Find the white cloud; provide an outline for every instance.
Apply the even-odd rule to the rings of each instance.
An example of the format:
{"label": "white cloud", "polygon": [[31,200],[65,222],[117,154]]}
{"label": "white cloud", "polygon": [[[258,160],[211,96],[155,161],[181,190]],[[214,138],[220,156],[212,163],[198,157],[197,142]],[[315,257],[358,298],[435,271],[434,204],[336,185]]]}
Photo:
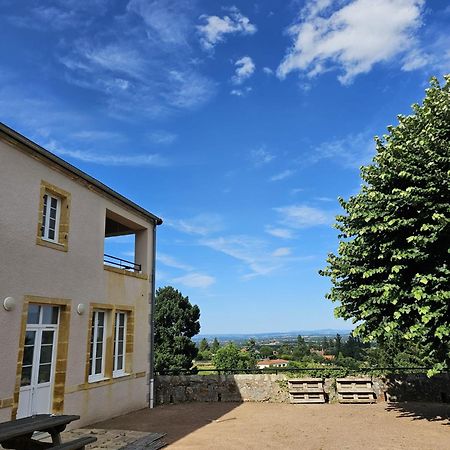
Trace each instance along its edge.
{"label": "white cloud", "polygon": [[[86,60],[93,65],[105,70],[126,75],[136,79],[144,76],[146,63],[145,60],[138,51],[134,49],[132,45],[127,45],[123,43],[112,43],[105,46],[93,47],[85,42],[81,42],[79,50]],[[126,90],[130,84],[125,80],[119,79],[119,87]]]}
{"label": "white cloud", "polygon": [[[165,266],[180,270],[187,273],[180,276],[172,278],[167,273],[164,278],[168,279],[171,283],[180,284],[192,288],[205,288],[215,283],[215,277],[196,271],[192,266],[188,265],[169,255],[162,253],[157,253],[157,261]],[[158,268],[158,273],[160,272]]]}
{"label": "white cloud", "polygon": [[215,278],[211,276],[205,274],[197,273],[191,273],[175,278],[171,280],[174,284],[180,284],[185,286],[189,288],[206,288],[210,286],[216,282]]}
{"label": "white cloud", "polygon": [[230,9],[230,14],[223,17],[202,15],[200,18],[204,23],[196,27],[201,37],[200,41],[205,50],[212,50],[216,44],[224,41],[227,34],[228,35],[234,34],[249,35],[254,34],[257,30],[256,26],[250,22],[248,18],[241,14],[237,8],[234,7]]}
{"label": "white cloud", "polygon": [[81,23],[80,17],[73,10],[69,11],[66,11],[57,7],[51,6],[47,7],[41,6],[33,9],[32,12],[39,24],[40,20],[41,21],[47,24],[51,27],[59,30],[80,25]]}
{"label": "white cloud", "polygon": [[82,141],[88,141],[96,140],[104,141],[102,140],[108,141],[112,140],[116,141],[119,140],[123,140],[124,137],[119,133],[111,131],[95,130],[91,130],[85,129],[87,130],[82,130],[74,132],[70,134],[71,137]]}
{"label": "white cloud", "polygon": [[[283,239],[292,239],[296,238],[295,230],[323,225],[328,225],[332,223],[335,215],[329,211],[323,210],[322,209],[300,204],[296,204],[275,208],[274,209],[278,214],[277,225],[266,225],[265,232],[275,237]],[[277,249],[273,254],[274,255],[287,256],[282,254],[287,247],[281,247],[281,249]]]}
{"label": "white cloud", "polygon": [[[171,52],[163,46],[155,49],[150,44],[135,42],[125,38],[120,42],[115,42],[102,45],[95,45],[85,39],[77,41],[60,60],[67,70],[65,76],[67,81],[83,88],[99,91],[105,96],[111,115],[127,118],[138,113],[153,117],[166,115],[171,112],[182,110],[192,110],[207,102],[215,93],[217,84],[200,73],[186,61],[186,56],[183,52],[175,51]],[[164,52],[163,62],[154,58],[154,54]]]}
{"label": "white cloud", "polygon": [[54,141],[50,141],[45,147],[60,156],[73,158],[83,162],[109,166],[127,166],[131,167],[148,166],[164,166],[168,164],[166,160],[158,154],[117,154],[93,152],[80,150],[73,150],[65,149],[62,145],[58,144]]}
{"label": "white cloud", "polygon": [[402,70],[407,71],[422,69],[430,75],[438,76],[442,76],[449,73],[450,61],[450,35],[443,33],[441,29],[435,27],[427,30],[424,38],[419,47],[410,51],[403,60]]}
{"label": "white cloud", "polygon": [[171,133],[164,131],[155,131],[150,133],[149,133],[148,137],[151,141],[155,143],[155,144],[168,145],[172,143],[177,139],[177,135],[173,133]]}
{"label": "white cloud", "polygon": [[272,254],[272,256],[277,257],[282,257],[289,256],[292,252],[290,248],[286,247],[279,247],[281,248],[277,248]]}
{"label": "white cloud", "polygon": [[[277,70],[277,75],[282,79],[292,72],[297,70],[311,78],[327,71],[338,69],[341,73],[338,78],[344,84],[350,84],[357,75],[369,72],[375,64],[390,61],[396,58],[401,61],[413,57],[417,43],[416,33],[421,24],[424,0],[370,0],[334,1],[322,0],[318,2],[309,0],[301,12],[299,22],[289,28],[288,32],[294,42]],[[405,63],[405,68],[417,66],[417,57],[414,62]],[[330,6],[341,7],[336,9]]]}
{"label": "white cloud", "polygon": [[264,146],[261,147],[250,152],[250,158],[252,161],[255,167],[259,167],[265,165],[269,163],[275,159],[275,155],[266,150]]}
{"label": "white cloud", "polygon": [[282,250],[278,249],[274,251],[268,248],[267,242],[247,235],[236,235],[234,236],[224,236],[212,239],[205,239],[200,241],[200,244],[204,245],[214,250],[225,254],[245,264],[250,271],[243,276],[244,280],[258,276],[265,276],[283,267],[287,260],[285,259],[287,255],[286,250]]}
{"label": "white cloud", "polygon": [[167,224],[180,231],[188,234],[205,236],[223,230],[223,221],[222,217],[217,214],[203,213],[188,219],[165,220]]}
{"label": "white cloud", "polygon": [[291,229],[278,227],[266,226],[265,231],[269,234],[275,237],[278,237],[284,239],[292,239],[295,237],[294,233]]}
{"label": "white cloud", "polygon": [[[268,240],[260,239],[247,235],[232,235],[199,240],[199,244],[220,252],[240,262],[246,268],[244,274],[240,277],[243,279],[249,279],[261,276],[267,276],[275,272],[288,268],[290,263],[311,260],[311,256],[296,257],[292,255],[292,249],[288,247],[271,248]],[[294,235],[287,233],[291,238]]]}
{"label": "white cloud", "polygon": [[99,92],[99,97],[111,116],[132,121],[132,116],[144,116],[155,117],[164,116],[182,110],[192,110],[204,104],[215,94],[217,85],[212,79],[202,74],[200,65],[193,59],[195,32],[194,21],[197,15],[195,2],[187,0],[130,0],[123,14],[113,15],[106,20],[95,22],[80,29],[80,33],[68,34],[57,46],[58,61],[64,69],[59,72],[66,81],[79,87]]}
{"label": "white cloud", "polygon": [[130,0],[127,6],[127,10],[140,16],[148,28],[147,31],[150,40],[157,39],[165,43],[172,45],[187,45],[192,24],[190,18],[193,7],[193,1],[177,0],[159,0],[155,1],[141,0]]}
{"label": "white cloud", "polygon": [[[89,129],[90,121],[90,116],[75,113],[59,102],[49,96],[44,99],[28,95],[23,90],[19,92],[9,86],[0,88],[0,114],[15,128],[41,145],[59,156],[73,158],[84,162],[108,166],[159,167],[170,165],[170,161],[165,157],[157,153],[128,153],[123,151],[123,141],[127,139],[119,133],[111,131]],[[108,151],[103,151],[99,148],[91,149],[85,149],[89,142],[90,147],[93,141],[107,141]],[[79,148],[72,148],[77,145],[74,141],[80,142]],[[116,153],[111,148],[117,148]],[[16,98],[22,99],[19,103]]]}
{"label": "white cloud", "polygon": [[235,74],[232,78],[233,84],[240,85],[246,80],[251,77],[255,70],[255,65],[251,57],[245,56],[236,61],[235,64],[236,67]]}
{"label": "white cloud", "polygon": [[46,32],[50,29],[60,31],[65,31],[76,27],[78,31],[86,27],[92,23],[95,16],[103,15],[106,5],[106,0],[94,0],[86,2],[80,0],[75,2],[68,0],[62,1],[55,1],[53,5],[45,5],[43,1],[34,3],[43,3],[35,7],[29,7],[26,15],[12,15],[7,18],[15,26]]}
{"label": "white cloud", "polygon": [[291,176],[295,173],[295,171],[290,169],[288,169],[272,176],[269,180],[273,182],[283,180]]}
{"label": "white cloud", "polygon": [[402,67],[402,70],[407,71],[412,71],[421,68],[430,64],[432,59],[425,53],[420,49],[413,49],[405,56]]}
{"label": "white cloud", "polygon": [[320,225],[327,225],[333,222],[334,215],[327,211],[305,205],[290,205],[273,209],[281,215],[279,222],[284,225],[294,229],[298,229],[317,226]]}
{"label": "white cloud", "polygon": [[209,100],[215,89],[215,84],[208,79],[193,71],[179,70],[170,70],[167,75],[168,75],[169,86],[172,86],[173,91],[166,89],[162,96],[166,100],[169,105],[178,109],[192,109]]}
{"label": "white cloud", "polygon": [[263,69],[262,69],[265,74],[268,75],[273,75],[273,73],[274,73],[272,69],[268,67],[263,67]]}
{"label": "white cloud", "polygon": [[337,201],[337,199],[329,197],[325,197],[321,196],[319,197],[315,197],[315,201],[316,200],[323,202],[333,202]]}
{"label": "white cloud", "polygon": [[25,88],[21,84],[20,89],[14,86],[13,82],[13,78],[7,78],[5,83],[0,85],[0,114],[3,121],[7,121],[16,129],[32,139],[36,139],[40,137],[48,138],[54,131],[63,129],[64,134],[67,132],[66,123],[75,128],[81,129],[87,125],[86,116],[83,114],[76,113],[59,100],[44,92],[36,92],[36,89]]}
{"label": "white cloud", "polygon": [[193,270],[192,266],[183,263],[179,261],[175,258],[169,255],[162,253],[158,252],[157,255],[157,262],[162,263],[163,265],[188,272]]}
{"label": "white cloud", "polygon": [[[195,56],[197,41],[195,22],[198,18],[197,2],[190,0],[128,0],[122,10],[111,9],[111,3],[106,0],[54,0],[48,1],[42,0],[38,6],[16,8],[17,14],[6,18],[14,25],[38,30],[43,33],[55,29],[68,30],[63,39],[56,40],[49,52],[49,58],[53,56],[59,66],[53,72],[64,81],[84,89],[97,92],[94,103],[101,113],[130,121],[137,116],[156,117],[164,116],[183,110],[192,110],[204,104],[215,95],[217,84],[208,76],[203,75],[202,68]],[[243,32],[250,26],[242,19]],[[230,15],[238,20],[238,11]]]}
{"label": "white cloud", "polygon": [[375,154],[375,144],[373,139],[367,131],[355,134],[351,134],[341,139],[336,139],[322,143],[313,149],[309,154],[299,160],[301,164],[315,164],[323,160],[333,160],[340,165],[346,168],[355,169],[359,169],[361,166],[369,163]]}
{"label": "white cloud", "polygon": [[252,88],[247,86],[247,87],[240,89],[232,89],[230,92],[230,94],[238,97],[244,97],[253,90],[252,89]]}

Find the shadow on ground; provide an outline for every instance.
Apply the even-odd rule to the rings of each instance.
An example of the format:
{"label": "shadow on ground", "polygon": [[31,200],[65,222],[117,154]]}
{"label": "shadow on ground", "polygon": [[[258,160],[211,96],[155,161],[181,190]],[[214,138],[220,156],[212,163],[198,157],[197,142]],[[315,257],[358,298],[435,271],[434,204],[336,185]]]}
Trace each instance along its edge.
{"label": "shadow on ground", "polygon": [[412,420],[426,420],[432,422],[441,422],[443,425],[450,426],[450,404],[438,403],[401,402],[403,403],[389,403],[386,408],[387,411],[391,413],[395,413],[398,418],[408,418]]}
{"label": "shadow on ground", "polygon": [[[167,433],[163,440],[169,444],[172,443],[213,422],[220,422],[220,418],[242,404],[238,402],[208,403],[201,403],[201,409],[196,403],[172,404],[158,406],[153,409],[145,409],[137,411],[115,418],[94,424],[87,428],[118,430],[124,430],[148,432]],[[227,417],[227,421],[233,420],[233,418]]]}

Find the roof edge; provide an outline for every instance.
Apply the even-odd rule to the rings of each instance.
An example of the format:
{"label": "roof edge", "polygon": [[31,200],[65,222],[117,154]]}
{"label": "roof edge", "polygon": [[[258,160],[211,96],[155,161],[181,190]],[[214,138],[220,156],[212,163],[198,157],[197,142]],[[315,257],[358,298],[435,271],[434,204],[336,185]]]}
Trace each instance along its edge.
{"label": "roof edge", "polygon": [[130,207],[136,211],[150,219],[157,225],[161,225],[163,220],[112,189],[103,183],[74,166],[16,131],[1,122],[0,123],[0,135],[4,135],[16,142],[23,145],[28,149],[36,153],[61,167],[67,171],[84,180],[110,196]]}

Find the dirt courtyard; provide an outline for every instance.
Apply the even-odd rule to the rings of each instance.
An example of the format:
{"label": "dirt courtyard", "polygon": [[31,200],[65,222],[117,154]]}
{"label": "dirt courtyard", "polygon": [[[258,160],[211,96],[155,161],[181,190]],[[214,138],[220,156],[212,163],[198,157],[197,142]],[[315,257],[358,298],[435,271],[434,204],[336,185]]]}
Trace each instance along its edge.
{"label": "dirt courtyard", "polygon": [[382,403],[371,405],[344,405],[334,404],[312,405],[299,405],[268,403],[192,403],[188,404],[166,405],[150,410],[141,410],[105,422],[94,424],[97,428],[168,433],[164,440],[169,444],[168,449],[212,449],[216,450],[243,449],[299,449],[303,450],[348,449],[414,449],[427,450],[450,449],[450,404],[401,403],[395,404]]}

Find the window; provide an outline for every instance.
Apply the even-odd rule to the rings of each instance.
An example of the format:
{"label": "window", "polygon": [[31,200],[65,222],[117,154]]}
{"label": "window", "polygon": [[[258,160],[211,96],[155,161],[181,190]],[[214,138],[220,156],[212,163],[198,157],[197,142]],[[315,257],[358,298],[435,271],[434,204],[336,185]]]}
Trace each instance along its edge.
{"label": "window", "polygon": [[68,251],[69,220],[70,200],[70,193],[63,190],[45,181],[41,181],[39,211],[37,237],[36,244],[62,251]]}
{"label": "window", "polygon": [[61,199],[52,195],[46,192],[43,197],[43,214],[41,228],[41,237],[46,240],[54,242],[58,242],[59,234],[60,208],[61,210]]}
{"label": "window", "polygon": [[112,305],[96,303],[91,305],[91,319],[90,330],[88,338],[86,360],[86,372],[87,382],[90,383],[109,380],[111,382],[118,378],[132,374],[132,364],[134,324],[134,316],[133,309],[125,305]]}
{"label": "window", "polygon": [[59,315],[59,308],[56,306],[47,305],[29,304],[28,310],[27,323],[22,364],[21,387],[45,383],[50,382],[54,357],[54,353],[55,339]]}
{"label": "window", "polygon": [[113,373],[113,377],[121,376],[126,374],[125,369],[126,343],[126,334],[127,318],[127,314],[123,312],[117,312],[115,315],[114,340],[114,356]]}
{"label": "window", "polygon": [[91,382],[101,380],[105,378],[105,365],[106,327],[106,313],[103,311],[93,311],[91,332],[89,366],[89,376],[88,381]]}

